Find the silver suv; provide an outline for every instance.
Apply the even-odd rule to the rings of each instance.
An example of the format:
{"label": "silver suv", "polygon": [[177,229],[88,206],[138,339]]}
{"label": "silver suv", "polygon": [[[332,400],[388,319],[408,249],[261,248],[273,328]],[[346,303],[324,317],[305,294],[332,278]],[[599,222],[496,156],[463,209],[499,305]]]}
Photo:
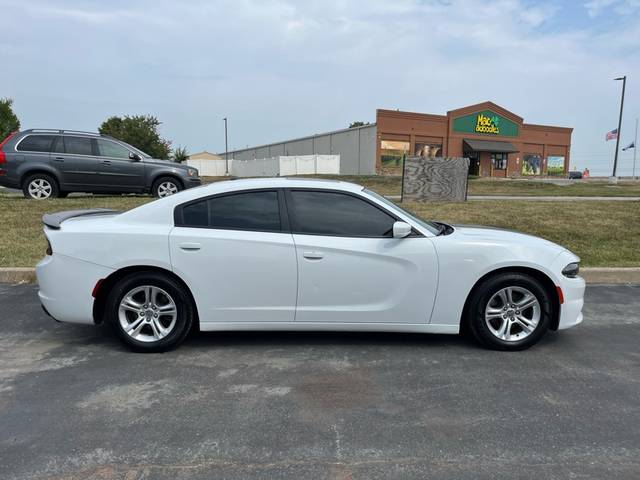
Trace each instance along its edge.
{"label": "silver suv", "polygon": [[184,189],[200,185],[201,180],[195,168],[164,160],[153,159],[139,149],[108,136],[94,133],[60,130],[31,129],[11,134],[0,143],[0,185],[11,188],[21,188],[26,198],[43,199],[54,197],[65,197],[72,192],[109,193],[151,193],[157,197],[165,197]]}

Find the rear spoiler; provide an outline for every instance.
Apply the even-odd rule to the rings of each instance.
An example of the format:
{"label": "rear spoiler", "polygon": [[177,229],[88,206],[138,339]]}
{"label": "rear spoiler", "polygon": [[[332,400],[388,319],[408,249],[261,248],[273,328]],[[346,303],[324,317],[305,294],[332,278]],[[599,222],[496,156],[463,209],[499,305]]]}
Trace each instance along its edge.
{"label": "rear spoiler", "polygon": [[66,211],[43,215],[42,220],[45,225],[54,229],[60,229],[63,222],[69,219],[84,216],[105,215],[109,215],[121,213],[120,211],[108,209],[103,209],[90,209]]}

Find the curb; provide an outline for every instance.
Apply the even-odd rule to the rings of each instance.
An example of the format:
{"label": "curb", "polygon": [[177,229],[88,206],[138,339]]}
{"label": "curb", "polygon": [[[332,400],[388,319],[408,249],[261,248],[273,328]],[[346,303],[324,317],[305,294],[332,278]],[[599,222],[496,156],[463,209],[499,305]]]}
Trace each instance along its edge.
{"label": "curb", "polygon": [[[585,267],[580,269],[580,274],[588,284],[640,284],[640,267]],[[23,267],[5,267],[0,269],[0,283],[20,284],[23,283],[36,283],[35,268]]]}
{"label": "curb", "polygon": [[36,281],[35,269],[27,267],[8,267],[4,268],[0,268],[0,283],[9,283],[13,284],[30,283],[35,283]]}

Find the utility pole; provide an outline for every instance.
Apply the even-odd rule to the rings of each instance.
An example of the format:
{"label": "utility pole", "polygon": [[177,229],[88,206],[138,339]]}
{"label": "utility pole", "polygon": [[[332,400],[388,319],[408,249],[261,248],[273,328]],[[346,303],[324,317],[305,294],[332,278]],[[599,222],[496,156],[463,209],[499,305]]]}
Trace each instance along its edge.
{"label": "utility pole", "polygon": [[224,120],[225,128],[225,164],[226,176],[229,176],[228,155],[228,142],[227,125],[228,121],[227,120],[227,116],[222,119]]}
{"label": "utility pole", "polygon": [[623,84],[622,90],[620,110],[619,117],[619,121],[617,130],[616,147],[614,159],[613,172],[612,176],[615,180],[616,176],[617,168],[618,153],[621,133],[621,126],[623,111],[624,99],[626,83],[626,76],[621,77],[613,79],[617,81],[622,80]]}

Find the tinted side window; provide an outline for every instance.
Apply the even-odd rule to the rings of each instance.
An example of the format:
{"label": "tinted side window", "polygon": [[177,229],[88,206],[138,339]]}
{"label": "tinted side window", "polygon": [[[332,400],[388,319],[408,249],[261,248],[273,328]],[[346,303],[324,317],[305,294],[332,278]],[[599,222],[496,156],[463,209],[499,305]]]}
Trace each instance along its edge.
{"label": "tinted side window", "polygon": [[278,195],[277,191],[259,191],[227,195],[197,202],[186,206],[182,209],[182,226],[205,227],[224,229],[235,229],[261,231],[280,231],[281,229]]}
{"label": "tinted side window", "polygon": [[129,150],[123,146],[114,142],[106,140],[97,139],[98,148],[100,156],[112,157],[116,158],[129,159]]}
{"label": "tinted side window", "polygon": [[55,136],[53,135],[29,135],[19,142],[17,149],[19,151],[46,152],[50,152],[51,144]]}
{"label": "tinted side window", "polygon": [[392,236],[392,230],[395,219],[380,209],[363,200],[350,195],[340,193],[311,191],[291,191],[292,202],[287,203],[292,217],[293,231],[297,233],[362,237],[377,237]]}
{"label": "tinted side window", "polygon": [[63,153],[65,152],[64,145],[64,138],[61,136],[57,136],[54,140],[53,144],[52,145],[52,152],[57,153]]}
{"label": "tinted side window", "polygon": [[64,140],[65,146],[65,150],[67,154],[89,155],[93,155],[92,142],[90,138],[66,136]]}

